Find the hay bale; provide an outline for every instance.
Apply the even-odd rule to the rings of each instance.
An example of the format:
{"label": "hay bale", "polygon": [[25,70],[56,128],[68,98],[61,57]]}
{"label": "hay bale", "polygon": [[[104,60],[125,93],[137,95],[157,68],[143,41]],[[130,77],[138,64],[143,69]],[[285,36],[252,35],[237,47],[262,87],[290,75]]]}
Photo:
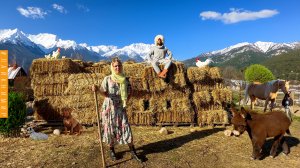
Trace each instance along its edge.
{"label": "hay bale", "polygon": [[196,67],[189,67],[187,70],[187,76],[188,80],[192,83],[198,83],[208,85],[213,85],[216,83],[214,82],[220,83],[220,79],[222,81],[219,68],[215,67],[210,68],[210,67],[207,66],[205,67],[200,68]]}
{"label": "hay bale", "polygon": [[201,68],[197,67],[189,67],[187,70],[187,74],[188,80],[192,83],[198,82],[203,80],[207,75],[208,73],[209,67],[205,67]]}
{"label": "hay bale", "polygon": [[211,101],[212,97],[209,91],[207,90],[203,90],[205,91],[195,92],[193,94],[193,100],[196,105],[200,104],[198,105],[200,106],[202,104],[209,104]]}
{"label": "hay bale", "polygon": [[228,115],[226,111],[224,110],[212,110],[208,111],[198,111],[197,114],[197,121],[198,125],[203,125],[220,124],[228,124],[229,122]]}
{"label": "hay bale", "polygon": [[133,93],[134,92],[144,91],[148,91],[149,90],[149,86],[147,81],[142,78],[138,77],[131,77],[130,76],[129,81],[131,85]]}
{"label": "hay bale", "polygon": [[152,79],[148,79],[147,81],[147,85],[149,89],[147,89],[151,92],[159,92],[164,90],[167,89],[168,85],[163,79],[159,78],[154,78]]}
{"label": "hay bale", "polygon": [[224,88],[224,84],[223,83],[215,82],[209,82],[211,83],[206,82],[205,84],[197,83],[193,83],[192,85],[194,92],[199,92],[204,90],[208,90],[211,91],[215,89],[220,89]]}
{"label": "hay bale", "polygon": [[214,102],[220,104],[222,104],[224,102],[231,102],[232,100],[232,91],[226,88],[222,89],[216,89],[211,92],[213,99]]}
{"label": "hay bale", "polygon": [[147,65],[142,63],[132,63],[124,62],[123,64],[124,72],[126,75],[127,76],[135,78],[143,78],[145,75],[145,70],[144,70]]}
{"label": "hay bale", "polygon": [[141,98],[131,97],[130,101],[128,102],[127,111],[128,116],[130,116],[130,120],[131,124],[140,125],[144,125],[149,122],[152,125],[158,123],[192,123],[193,121],[194,112],[192,108],[190,100],[188,96],[190,93],[190,89],[181,91],[175,90],[168,90],[161,93],[149,93]]}
{"label": "hay bale", "polygon": [[36,73],[31,75],[31,83],[34,87],[34,85],[51,84],[57,84],[68,83],[68,79],[71,74],[69,73],[54,73],[42,74]]}
{"label": "hay bale", "polygon": [[174,74],[173,80],[170,81],[174,83],[172,84],[175,85],[178,87],[185,87],[187,86],[186,77],[185,79],[185,74],[183,73],[176,73],[178,74]]}
{"label": "hay bale", "polygon": [[61,59],[51,60],[44,58],[39,58],[41,59],[37,59],[33,60],[30,69],[30,73],[31,75],[38,74],[58,73],[78,73],[82,71],[77,63],[74,63],[71,59],[65,58],[67,59]]}
{"label": "hay bale", "polygon": [[[190,99],[188,98],[190,97],[183,97],[181,98],[173,99],[169,102],[171,103],[169,109],[171,109],[171,110],[179,112],[184,111],[190,111],[191,113],[193,112]],[[168,104],[165,105],[168,107]]]}
{"label": "hay bale", "polygon": [[217,67],[212,67],[208,69],[207,75],[211,77],[213,79],[220,79],[221,77],[220,69]]}
{"label": "hay bale", "polygon": [[105,61],[101,61],[101,62],[96,63],[91,66],[85,67],[84,66],[84,71],[88,73],[97,73],[104,74],[106,76],[111,74],[111,72],[110,63]]}
{"label": "hay bale", "polygon": [[168,74],[169,73],[172,74],[185,73],[185,67],[184,63],[180,62],[176,62],[178,61],[174,62],[173,62],[170,67],[169,70]]}
{"label": "hay bale", "polygon": [[157,112],[156,115],[157,119],[157,123],[161,124],[166,123],[172,123],[176,124],[181,123],[193,123],[194,117],[194,113],[190,111],[180,111],[168,110],[170,111],[161,112]]}
{"label": "hay bale", "polygon": [[138,125],[151,126],[155,125],[156,121],[155,122],[155,117],[154,113],[146,112],[134,112],[127,114],[129,123],[133,125]]}
{"label": "hay bale", "polygon": [[[89,108],[95,108],[95,100],[94,95],[93,93],[90,93],[86,94],[80,94],[68,96],[66,100],[65,98],[65,106],[76,109]],[[99,93],[97,94],[98,102],[99,107],[101,107],[102,103],[104,99],[103,95],[102,97]]]}
{"label": "hay bale", "polygon": [[[176,74],[183,73],[185,73],[185,67],[183,63],[179,62],[173,62],[169,68],[168,71],[168,75],[173,76]],[[156,73],[151,65],[149,65],[144,68],[145,72],[144,70],[144,75],[143,77],[147,79],[157,78],[157,74]],[[163,64],[159,65],[159,66],[161,70],[165,67],[162,65]]]}
{"label": "hay bale", "polygon": [[96,73],[90,74],[92,73],[81,73],[77,74],[71,74],[68,79],[68,86],[65,91],[64,94],[67,95],[89,94],[93,95],[91,88],[93,84],[97,85],[99,88],[102,82],[102,81],[106,75],[104,74]]}
{"label": "hay bale", "polygon": [[53,96],[60,96],[64,95],[64,91],[67,89],[68,85],[67,83],[59,83],[57,84],[44,84],[36,85],[32,86],[34,93],[34,97],[39,99],[44,97]]}

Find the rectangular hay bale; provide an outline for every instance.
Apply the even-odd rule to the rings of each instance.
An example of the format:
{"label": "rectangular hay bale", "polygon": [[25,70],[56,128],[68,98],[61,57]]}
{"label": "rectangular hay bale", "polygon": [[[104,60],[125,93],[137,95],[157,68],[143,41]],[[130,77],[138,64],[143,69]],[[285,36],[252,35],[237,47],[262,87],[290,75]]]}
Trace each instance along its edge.
{"label": "rectangular hay bale", "polygon": [[72,60],[68,58],[64,59],[59,59],[51,60],[44,58],[39,58],[41,59],[37,59],[33,60],[30,69],[30,73],[31,75],[38,74],[58,73],[78,73],[82,71],[77,63],[73,62]]}
{"label": "rectangular hay bale", "polygon": [[222,110],[215,110],[205,111],[201,111],[197,112],[197,124],[201,126],[205,125],[220,124],[228,124],[229,122],[229,118],[228,113],[224,110],[220,109]]}

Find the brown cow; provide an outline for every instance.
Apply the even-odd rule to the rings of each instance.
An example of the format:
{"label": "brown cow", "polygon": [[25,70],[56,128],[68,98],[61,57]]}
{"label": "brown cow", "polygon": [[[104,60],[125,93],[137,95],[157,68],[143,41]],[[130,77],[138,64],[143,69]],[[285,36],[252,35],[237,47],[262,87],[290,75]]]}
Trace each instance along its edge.
{"label": "brown cow", "polygon": [[264,114],[260,114],[246,111],[242,106],[240,114],[234,108],[230,108],[233,113],[233,115],[231,122],[234,126],[234,130],[238,131],[241,135],[246,129],[252,142],[253,149],[252,158],[255,159],[261,159],[261,149],[264,144],[267,137],[274,137],[274,141],[270,153],[270,155],[274,158],[276,154],[278,146],[281,142],[283,142],[282,146],[284,155],[289,153],[289,148],[285,140],[284,135],[286,131],[289,135],[289,127],[291,122],[288,118],[283,112],[279,111],[275,111],[268,113]]}

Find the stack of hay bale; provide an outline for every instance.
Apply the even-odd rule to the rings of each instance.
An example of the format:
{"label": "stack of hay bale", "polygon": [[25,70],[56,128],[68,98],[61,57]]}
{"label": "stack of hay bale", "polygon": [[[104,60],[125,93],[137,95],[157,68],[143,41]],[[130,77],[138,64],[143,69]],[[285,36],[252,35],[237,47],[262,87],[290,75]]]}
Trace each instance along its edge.
{"label": "stack of hay bale", "polygon": [[35,119],[40,120],[61,120],[62,118],[60,113],[60,109],[64,106],[63,100],[67,99],[65,98],[64,92],[68,86],[68,79],[71,74],[76,73],[80,73],[81,71],[80,67],[74,62],[70,59],[53,60],[43,59],[37,59],[33,61],[30,69],[31,81],[31,86],[33,90],[34,94],[36,112],[35,110]]}
{"label": "stack of hay bale", "polygon": [[[224,103],[231,100],[231,92],[223,87],[218,68],[190,68],[186,71],[183,63],[177,62],[171,65],[166,80],[159,78],[151,66],[141,63],[124,62],[123,65],[124,72],[129,79],[132,89],[131,96],[127,104],[127,111],[129,123],[136,125],[191,124],[197,121],[199,125],[214,123],[224,123],[226,119],[224,108]],[[36,110],[35,115],[36,119],[48,120],[62,120],[62,115],[61,108],[68,107],[74,109],[72,115],[83,124],[91,124],[96,122],[95,105],[94,93],[90,90],[93,84],[100,86],[104,77],[111,74],[109,62],[100,62],[96,63],[67,59],[50,60],[46,59],[38,59],[33,61],[31,68],[32,87],[34,91],[34,96],[36,103]],[[101,111],[101,106],[104,98],[98,94],[98,101],[99,111]]]}
{"label": "stack of hay bale", "polygon": [[[110,65],[104,61],[96,63],[88,63],[77,60],[75,62],[81,66],[82,72],[75,74],[70,74],[68,81],[68,86],[65,91],[64,94],[68,96],[68,97],[65,101],[69,108],[74,109],[73,113],[79,121],[80,123],[87,124],[97,123],[95,104],[95,100],[94,93],[91,89],[93,84],[94,85],[100,86],[102,81],[104,77],[110,74]],[[98,91],[97,94],[99,111],[101,111],[101,106],[104,99]]]}
{"label": "stack of hay bale", "polygon": [[190,90],[189,86],[187,84],[185,76],[184,64],[177,62],[172,64],[168,73],[167,81],[158,77],[152,67],[142,64],[132,64],[124,63],[124,67],[125,73],[129,78],[132,88],[132,96],[128,103],[127,113],[130,123],[138,125],[172,124],[189,123],[193,123],[194,119],[194,112],[192,108],[191,103],[189,100]]}
{"label": "stack of hay bale", "polygon": [[207,125],[218,124],[224,124],[228,123],[228,115],[225,110],[226,104],[232,101],[232,92],[228,89],[224,87],[222,79],[220,73],[219,68],[215,67],[212,68],[208,67],[199,68],[197,67],[190,67],[187,71],[187,76],[192,87],[193,96],[192,96],[195,107],[196,116],[198,125],[204,125],[209,124]]}

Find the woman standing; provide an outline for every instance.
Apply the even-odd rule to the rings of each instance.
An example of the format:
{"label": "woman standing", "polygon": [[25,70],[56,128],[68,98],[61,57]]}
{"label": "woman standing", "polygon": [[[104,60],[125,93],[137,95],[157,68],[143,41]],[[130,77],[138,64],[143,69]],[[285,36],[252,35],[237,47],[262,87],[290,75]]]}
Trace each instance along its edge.
{"label": "woman standing", "polygon": [[[101,115],[102,121],[101,126],[102,124],[102,134],[103,142],[105,142],[109,145],[110,149],[110,156],[113,161],[117,159],[115,154],[114,145],[119,144],[128,144],[132,156],[136,161],[142,162],[140,158],[139,159],[137,155],[133,143],[132,132],[130,126],[128,122],[126,111],[126,103],[129,97],[130,90],[131,90],[129,81],[128,81],[123,73],[122,62],[118,58],[114,58],[111,63],[111,70],[112,74],[104,78],[100,87],[100,92],[105,98],[102,107],[102,111]],[[96,91],[97,87],[93,85],[91,90]]]}

